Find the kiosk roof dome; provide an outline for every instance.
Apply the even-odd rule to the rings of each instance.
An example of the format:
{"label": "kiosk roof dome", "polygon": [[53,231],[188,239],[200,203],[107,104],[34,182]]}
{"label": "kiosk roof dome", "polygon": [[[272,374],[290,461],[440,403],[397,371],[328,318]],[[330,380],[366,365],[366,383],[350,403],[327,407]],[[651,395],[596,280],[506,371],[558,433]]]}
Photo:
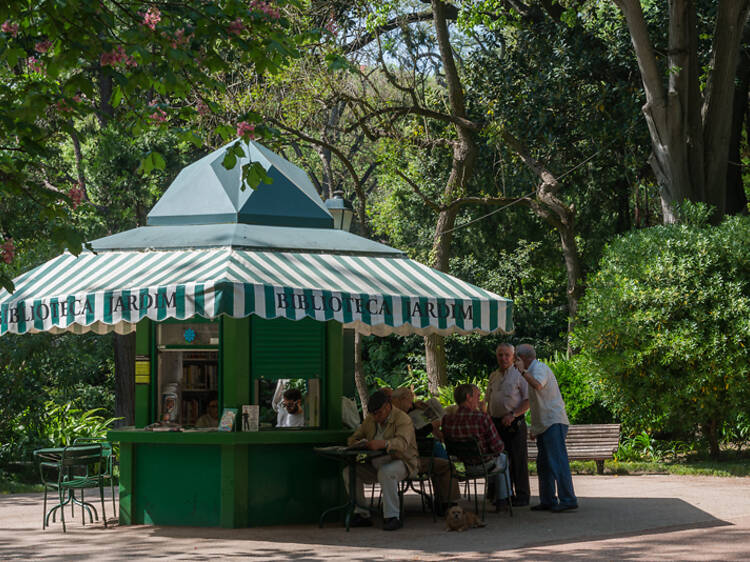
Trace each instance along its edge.
{"label": "kiosk roof dome", "polygon": [[[147,225],[154,226],[198,225],[225,223],[239,223],[257,225],[320,228],[333,228],[333,220],[308,176],[303,170],[256,142],[237,140],[213,152],[182,169],[165,193],[148,214]],[[243,187],[242,167],[255,162],[259,163],[273,181],[269,184],[262,183],[256,188]],[[226,169],[222,164],[228,147],[239,142],[245,154],[232,169]]]}

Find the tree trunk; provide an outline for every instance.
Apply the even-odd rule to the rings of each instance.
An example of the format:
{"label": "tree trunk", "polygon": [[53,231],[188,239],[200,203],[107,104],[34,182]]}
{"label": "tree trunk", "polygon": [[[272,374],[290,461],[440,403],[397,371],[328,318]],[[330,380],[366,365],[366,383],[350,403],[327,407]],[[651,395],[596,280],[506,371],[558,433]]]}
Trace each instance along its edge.
{"label": "tree trunk", "polygon": [[436,396],[439,391],[439,387],[447,385],[446,359],[444,337],[435,334],[424,337],[426,368],[428,379],[428,389],[431,395]]}
{"label": "tree trunk", "polygon": [[663,86],[663,71],[659,68],[643,14],[640,0],[614,0],[625,16],[637,59],[646,97],[643,109],[652,142],[652,154],[649,160],[660,187],[664,223],[676,221],[674,205],[686,199],[716,206],[717,219],[726,212],[727,204],[727,171],[735,79],[741,38],[748,12],[749,0],[723,0],[719,2],[713,39],[711,73],[706,83],[704,98],[700,90],[700,76],[703,72],[697,57],[698,39],[695,3],[691,0],[670,0],[669,5],[669,41],[665,71],[669,77],[668,90]]}
{"label": "tree trunk", "polygon": [[116,422],[116,426],[131,425],[135,424],[134,405],[135,379],[135,332],[125,335],[114,334],[115,373],[115,416],[124,418]]}
{"label": "tree trunk", "polygon": [[718,425],[716,421],[712,419],[708,423],[702,424],[702,432],[707,440],[709,447],[709,454],[713,460],[718,460],[719,458],[720,452],[718,430]]}
{"label": "tree trunk", "polygon": [[747,200],[742,179],[741,145],[743,128],[748,116],[748,96],[750,92],[750,55],[744,51],[740,55],[740,61],[738,66],[729,150],[729,165],[727,173],[727,190],[726,213],[731,215],[743,212],[747,207]]}
{"label": "tree trunk", "polygon": [[355,330],[354,339],[354,371],[355,383],[362,407],[363,418],[368,414],[367,405],[368,398],[369,398],[366,380],[363,368],[362,355],[362,337],[360,333]]}

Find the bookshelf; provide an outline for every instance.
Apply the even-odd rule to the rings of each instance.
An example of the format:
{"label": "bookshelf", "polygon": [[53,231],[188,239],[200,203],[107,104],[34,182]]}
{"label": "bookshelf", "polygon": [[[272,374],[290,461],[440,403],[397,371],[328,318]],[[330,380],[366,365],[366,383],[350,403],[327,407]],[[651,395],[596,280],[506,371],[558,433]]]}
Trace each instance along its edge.
{"label": "bookshelf", "polygon": [[182,403],[181,425],[195,425],[199,417],[206,412],[209,401],[218,399],[218,353],[214,351],[182,351],[181,405]]}
{"label": "bookshelf", "polygon": [[169,417],[169,421],[186,426],[194,426],[200,417],[207,413],[209,402],[219,399],[219,322],[167,322],[157,325],[155,330],[158,359],[158,421]]}

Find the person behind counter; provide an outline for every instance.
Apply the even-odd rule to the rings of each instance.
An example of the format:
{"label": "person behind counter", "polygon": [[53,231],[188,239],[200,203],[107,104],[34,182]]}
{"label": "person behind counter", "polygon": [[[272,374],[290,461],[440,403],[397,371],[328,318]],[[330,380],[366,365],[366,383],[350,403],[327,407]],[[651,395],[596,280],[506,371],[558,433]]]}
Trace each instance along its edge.
{"label": "person behind counter", "polygon": [[304,413],[302,405],[302,394],[300,390],[295,388],[290,388],[283,392],[283,399],[281,403],[277,405],[277,423],[276,427],[304,427]]}
{"label": "person behind counter", "polygon": [[219,423],[218,414],[218,401],[215,398],[208,403],[206,413],[199,417],[196,423],[196,427],[203,428],[217,428]]}

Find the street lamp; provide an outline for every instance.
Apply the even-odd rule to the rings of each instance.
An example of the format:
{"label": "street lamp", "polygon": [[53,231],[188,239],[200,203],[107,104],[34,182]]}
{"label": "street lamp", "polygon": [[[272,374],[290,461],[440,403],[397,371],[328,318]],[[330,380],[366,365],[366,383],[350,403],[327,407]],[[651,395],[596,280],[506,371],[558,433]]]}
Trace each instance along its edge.
{"label": "street lamp", "polygon": [[354,212],[351,203],[343,197],[344,193],[340,189],[333,192],[332,197],[325,201],[325,205],[333,218],[334,224],[334,228],[346,231],[350,230],[352,220]]}

